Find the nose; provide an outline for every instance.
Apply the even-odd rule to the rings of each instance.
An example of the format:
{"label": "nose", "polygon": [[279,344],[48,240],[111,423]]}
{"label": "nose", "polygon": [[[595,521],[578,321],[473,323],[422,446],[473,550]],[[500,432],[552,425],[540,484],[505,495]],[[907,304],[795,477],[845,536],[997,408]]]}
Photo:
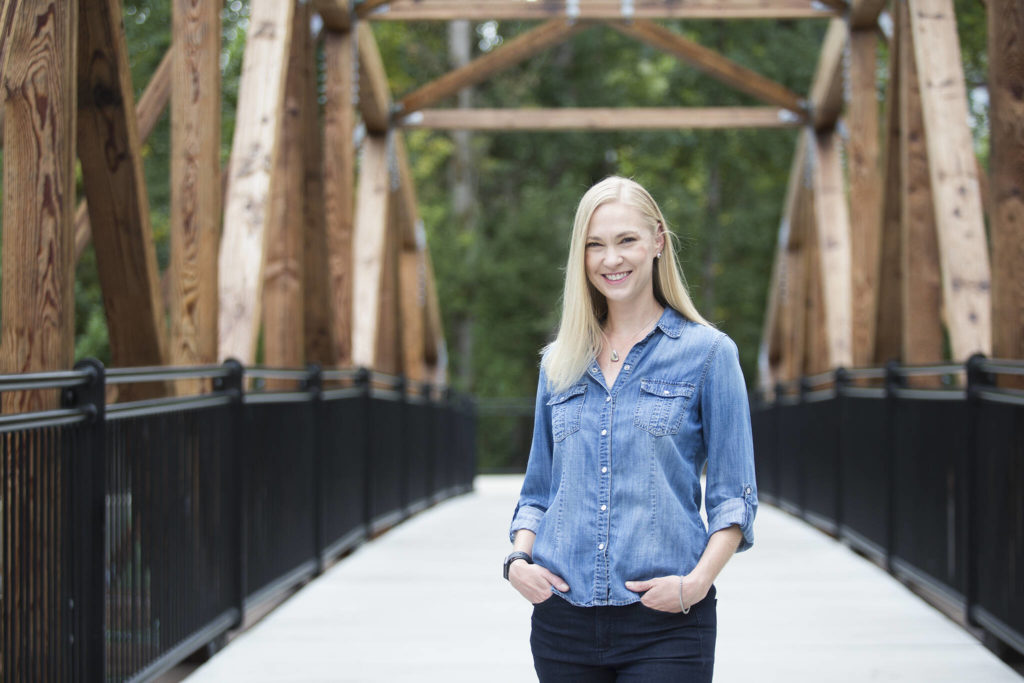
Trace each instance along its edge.
{"label": "nose", "polygon": [[612,267],[622,263],[622,256],[618,249],[614,246],[610,246],[606,248],[604,256],[604,265],[607,267]]}

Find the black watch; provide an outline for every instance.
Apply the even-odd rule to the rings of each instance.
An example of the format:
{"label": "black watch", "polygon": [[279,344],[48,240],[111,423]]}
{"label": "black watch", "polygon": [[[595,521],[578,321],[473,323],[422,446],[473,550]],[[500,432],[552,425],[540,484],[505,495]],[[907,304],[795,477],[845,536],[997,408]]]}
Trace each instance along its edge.
{"label": "black watch", "polygon": [[503,570],[503,578],[508,581],[509,575],[509,569],[511,564],[515,561],[520,559],[524,560],[529,564],[534,564],[531,556],[529,553],[522,551],[514,551],[505,558]]}

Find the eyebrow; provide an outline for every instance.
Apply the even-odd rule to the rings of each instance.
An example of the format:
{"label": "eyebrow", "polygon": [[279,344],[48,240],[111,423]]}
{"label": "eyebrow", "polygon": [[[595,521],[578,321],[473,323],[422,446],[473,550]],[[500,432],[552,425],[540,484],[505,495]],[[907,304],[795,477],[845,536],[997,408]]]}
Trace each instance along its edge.
{"label": "eyebrow", "polygon": [[[639,231],[636,229],[630,229],[616,234],[613,239],[618,239],[628,235],[635,235]],[[586,239],[589,241],[592,240],[600,240],[600,238],[593,235],[588,234]]]}

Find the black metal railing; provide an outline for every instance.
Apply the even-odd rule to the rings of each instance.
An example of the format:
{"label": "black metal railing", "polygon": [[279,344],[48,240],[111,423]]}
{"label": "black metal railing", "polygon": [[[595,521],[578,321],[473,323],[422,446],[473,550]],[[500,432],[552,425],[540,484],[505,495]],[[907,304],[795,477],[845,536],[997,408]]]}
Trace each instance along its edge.
{"label": "black metal railing", "polygon": [[993,361],[977,355],[964,365],[901,366],[893,362],[885,368],[839,370],[777,386],[772,402],[755,396],[751,405],[760,496],[834,535],[887,567],[892,573],[917,585],[925,597],[950,611],[962,611],[965,622],[980,627],[1005,644],[1024,654],[1024,390],[1017,388],[1024,373],[1024,361]]}
{"label": "black metal railing", "polygon": [[[247,610],[292,588],[320,572],[325,563],[436,501],[470,490],[475,471],[474,408],[468,399],[363,370],[245,368],[235,362],[196,368],[105,369],[96,361],[84,361],[68,372],[0,377],[0,394],[59,391],[62,408],[0,417],[0,681],[117,681],[151,679],[242,622]],[[137,397],[130,385],[171,388],[175,383],[190,385],[195,394],[106,404],[107,392]]]}

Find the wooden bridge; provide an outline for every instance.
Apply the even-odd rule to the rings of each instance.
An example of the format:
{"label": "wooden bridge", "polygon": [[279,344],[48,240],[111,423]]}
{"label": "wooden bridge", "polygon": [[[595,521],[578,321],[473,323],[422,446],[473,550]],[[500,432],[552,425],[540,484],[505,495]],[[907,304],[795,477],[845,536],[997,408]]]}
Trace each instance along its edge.
{"label": "wooden bridge", "polygon": [[[970,383],[963,365],[972,355],[1024,360],[1024,139],[1019,134],[1024,12],[1016,0],[988,0],[990,169],[979,167],[966,117],[968,105],[952,0],[252,0],[230,159],[221,164],[221,1],[167,0],[173,8],[173,42],[138,101],[133,94],[120,0],[1,0],[0,82],[3,82],[2,384],[3,494],[0,495],[4,679],[84,678],[103,669],[114,679],[153,675],[201,635],[219,636],[245,612],[245,579],[224,608],[183,640],[158,646],[146,630],[145,656],[109,662],[111,638],[141,638],[142,631],[93,629],[88,644],[61,640],[84,625],[67,596],[84,599],[101,625],[108,591],[82,598],[81,576],[57,569],[72,553],[71,530],[85,522],[69,514],[91,508],[97,549],[107,547],[103,517],[144,499],[124,450],[147,452],[146,441],[107,455],[128,468],[88,473],[92,508],[69,479],[80,434],[53,437],[53,424],[94,425],[142,416],[147,410],[224,409],[221,427],[182,427],[181,463],[202,457],[189,447],[230,424],[238,435],[241,405],[302,403],[311,406],[293,425],[316,421],[323,401],[380,400],[381,425],[422,414],[421,433],[448,434],[422,451],[466,453],[467,425],[445,431],[460,412],[447,391],[448,369],[440,300],[402,131],[416,127],[448,130],[610,130],[748,127],[799,127],[769,284],[758,383],[763,397],[805,406],[833,390],[838,416],[860,389],[897,407],[900,391],[960,388],[966,412],[977,398],[1002,405],[1018,400],[1021,387],[1017,365],[976,366]],[[756,108],[437,109],[444,99],[584,31],[613,30],[681,60],[761,103]],[[374,22],[515,19],[539,24],[437,79],[395,96],[374,35]],[[827,22],[818,65],[808,92],[794,92],[657,20],[745,19]],[[76,260],[90,242],[95,250],[114,372],[86,363],[73,371]],[[143,146],[163,111],[171,110],[170,267],[159,273],[145,176]],[[353,513],[363,539],[422,506],[464,489],[465,470],[410,497],[417,480],[406,472],[383,490],[368,479],[365,508]],[[767,489],[809,520],[843,535],[842,515],[822,515],[833,501],[804,500],[806,483],[835,471],[812,469],[823,460],[784,459],[776,438]],[[1013,456],[987,477],[1001,486],[1021,481],[1019,431],[981,446]],[[323,563],[328,537],[313,523],[309,546],[297,551],[303,579]],[[1020,627],[995,616],[989,628],[1005,645],[1023,648]],[[880,112],[876,91],[880,42],[888,46],[888,89]],[[881,370],[850,379],[840,371],[900,360],[884,389]],[[935,487],[959,501],[977,484],[937,478]],[[973,621],[972,577],[950,572]],[[1021,600],[1019,574],[1001,574],[1007,600]],[[129,530],[145,526],[130,513],[118,537],[126,541],[123,557],[130,569]],[[1007,493],[1001,518],[1018,519],[1019,498]],[[323,53],[324,102],[319,101],[314,54]],[[898,536],[864,534],[864,551]],[[1020,537],[1020,521],[986,547]],[[997,556],[1011,567],[1021,554],[1016,544]],[[400,453],[397,440],[358,451]],[[947,366],[925,375],[911,369],[924,363]],[[91,458],[115,448],[97,440]]]}

